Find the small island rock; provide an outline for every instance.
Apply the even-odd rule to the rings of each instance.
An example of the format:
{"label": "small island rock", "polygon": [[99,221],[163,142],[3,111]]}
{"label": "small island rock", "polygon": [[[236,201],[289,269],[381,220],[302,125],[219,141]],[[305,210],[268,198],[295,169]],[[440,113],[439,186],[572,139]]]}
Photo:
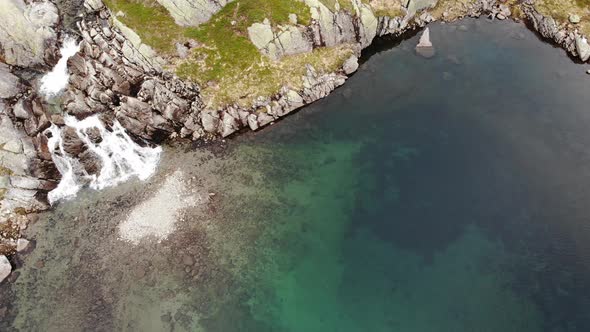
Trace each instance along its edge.
{"label": "small island rock", "polygon": [[431,42],[429,32],[429,28],[426,28],[421,36],[418,44],[416,47],[416,52],[420,55],[426,58],[430,58],[434,56],[435,54],[435,50],[432,43]]}

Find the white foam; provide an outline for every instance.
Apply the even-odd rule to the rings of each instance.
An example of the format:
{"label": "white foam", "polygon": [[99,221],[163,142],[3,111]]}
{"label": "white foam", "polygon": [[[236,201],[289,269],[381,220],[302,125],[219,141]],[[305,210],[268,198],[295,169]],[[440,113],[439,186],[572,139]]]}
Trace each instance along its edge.
{"label": "white foam", "polygon": [[[60,200],[74,197],[81,188],[86,185],[93,189],[99,190],[122,183],[133,177],[145,180],[151,176],[155,171],[160,158],[161,148],[141,147],[133,141],[122,126],[116,120],[111,129],[107,129],[97,116],[92,116],[80,121],[71,116],[65,116],[65,125],[75,129],[77,135],[88,148],[101,162],[99,174],[88,174],[84,169],[79,161],[71,156],[65,151],[61,134],[63,129],[53,125],[47,130],[52,134],[47,143],[53,160],[62,177],[58,186],[48,194],[48,199],[51,205]],[[91,130],[101,138],[94,142],[90,135]]]}
{"label": "white foam", "polygon": [[79,51],[79,44],[72,38],[66,37],[66,38],[60,50],[61,58],[51,71],[41,78],[40,92],[47,98],[49,98],[57,95],[68,85],[69,75],[67,71],[67,61]]}

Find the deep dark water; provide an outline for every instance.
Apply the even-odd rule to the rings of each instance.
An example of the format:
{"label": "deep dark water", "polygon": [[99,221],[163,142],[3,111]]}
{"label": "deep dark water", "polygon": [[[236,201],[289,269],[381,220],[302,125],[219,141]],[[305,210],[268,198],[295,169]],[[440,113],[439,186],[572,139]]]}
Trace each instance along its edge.
{"label": "deep dark water", "polygon": [[[207,191],[219,192],[208,211],[211,221],[189,211],[174,237],[160,244],[143,244],[136,248],[113,240],[117,211],[90,195],[76,203],[62,204],[46,224],[35,225],[39,248],[26,261],[15,284],[0,289],[15,300],[9,309],[10,327],[25,330],[81,330],[333,331],[590,331],[590,82],[583,66],[574,64],[562,51],[542,42],[520,24],[469,19],[458,24],[432,24],[431,37],[438,54],[431,60],[413,54],[418,36],[373,55],[344,86],[325,99],[258,133],[249,133],[234,139],[224,157],[210,159],[215,167],[209,167],[192,154],[169,148],[164,170],[179,168],[191,175],[216,178],[213,184],[204,182]],[[194,277],[179,257],[199,251],[208,272]],[[91,206],[90,227],[76,215]],[[128,196],[152,190],[152,185],[129,190]],[[66,239],[71,231],[83,235],[78,244]],[[79,252],[85,253],[86,263],[68,259]],[[56,291],[57,279],[69,286]],[[43,257],[44,268],[35,267],[38,257]],[[121,248],[103,248],[105,242]],[[122,188],[110,198],[117,201]],[[92,255],[108,255],[98,261]],[[67,314],[54,308],[68,308]]]}
{"label": "deep dark water", "polygon": [[[333,168],[322,175],[320,168],[311,167],[310,174],[338,177],[331,172],[343,172],[342,187],[331,193],[328,185],[314,188],[329,201],[339,201],[338,212],[320,208],[323,217],[292,215],[293,221],[311,217],[316,223],[333,223],[339,226],[318,226],[327,232],[311,242],[327,241],[328,232],[343,232],[333,252],[324,252],[326,244],[312,244],[287,274],[292,292],[305,292],[306,299],[287,296],[285,311],[277,318],[287,330],[381,331],[509,331],[590,331],[590,208],[588,144],[590,140],[590,83],[581,66],[575,64],[560,50],[540,42],[535,35],[516,24],[496,24],[480,20],[463,22],[468,31],[455,25],[435,25],[430,29],[438,56],[429,60],[415,56],[413,50],[417,37],[371,57],[343,89],[253,139],[254,144],[282,142],[288,146],[322,145],[319,155],[330,154],[331,147],[349,146],[349,159],[332,158]],[[311,284],[321,283],[325,277],[334,289],[323,292],[306,290]],[[325,308],[311,307],[312,314],[300,308],[324,300]],[[326,265],[335,264],[328,279]],[[343,198],[340,191],[353,190]],[[318,314],[322,308],[330,313]]]}

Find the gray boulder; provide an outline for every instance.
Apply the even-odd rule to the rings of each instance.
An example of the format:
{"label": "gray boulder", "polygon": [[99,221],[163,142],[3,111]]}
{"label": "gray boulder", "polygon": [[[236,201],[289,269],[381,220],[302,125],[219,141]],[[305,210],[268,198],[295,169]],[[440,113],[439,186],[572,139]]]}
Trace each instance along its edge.
{"label": "gray boulder", "polygon": [[21,66],[25,67],[44,63],[44,56],[47,48],[47,44],[55,42],[56,38],[56,33],[54,29],[59,20],[58,11],[55,5],[50,2],[38,2],[27,4],[22,0],[4,0],[0,2],[0,40],[2,55],[8,64]]}
{"label": "gray boulder", "polygon": [[12,271],[12,267],[6,256],[2,255],[0,255],[0,283],[8,277]]}
{"label": "gray boulder", "polygon": [[11,98],[17,95],[20,91],[20,83],[19,78],[12,74],[6,64],[0,63],[0,98]]}
{"label": "gray boulder", "polygon": [[584,62],[588,61],[590,58],[590,46],[587,41],[587,39],[579,35],[576,35],[575,42],[576,40],[576,50],[581,60]]}
{"label": "gray boulder", "polygon": [[160,4],[166,8],[174,19],[177,24],[183,26],[196,26],[206,22],[216,13],[232,0],[157,0]]}
{"label": "gray boulder", "polygon": [[263,54],[274,60],[277,60],[286,55],[291,55],[310,52],[313,50],[313,41],[311,37],[307,35],[304,29],[292,25],[280,26],[274,32],[269,21],[265,19],[263,23],[255,23],[248,28],[248,34],[251,41],[259,50]]}
{"label": "gray boulder", "polygon": [[358,59],[355,55],[353,55],[345,61],[343,65],[343,69],[345,73],[345,74],[349,75],[353,73],[357,70],[359,66]]}

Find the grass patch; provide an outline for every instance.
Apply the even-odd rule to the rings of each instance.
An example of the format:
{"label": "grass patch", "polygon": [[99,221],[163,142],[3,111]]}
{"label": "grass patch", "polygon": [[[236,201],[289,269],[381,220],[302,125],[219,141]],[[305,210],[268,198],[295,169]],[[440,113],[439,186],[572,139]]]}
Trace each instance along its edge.
{"label": "grass patch", "polygon": [[209,103],[211,107],[215,107],[231,103],[235,103],[248,108],[257,96],[270,96],[276,94],[282,86],[288,86],[294,89],[302,89],[302,77],[306,72],[305,64],[311,64],[320,73],[327,73],[337,71],[346,59],[353,53],[351,45],[340,45],[335,47],[315,49],[313,52],[289,56],[275,62],[263,57],[259,57],[259,61],[251,64],[247,69],[239,71],[235,68],[231,69],[231,75],[229,70],[222,71],[223,75],[218,76],[214,84],[202,85],[202,94]]}
{"label": "grass patch", "polygon": [[[439,0],[435,7],[428,11],[435,17],[442,19],[446,21],[452,21],[457,19],[463,17],[468,14],[469,10],[468,5],[476,2],[473,0]],[[444,12],[448,13],[446,17],[442,16]]]}
{"label": "grass patch", "polygon": [[570,14],[576,14],[580,16],[581,22],[576,25],[583,34],[590,37],[590,0],[537,0],[534,5],[537,10],[543,15],[552,17],[559,23],[569,23],[569,18]]}
{"label": "grass patch", "polygon": [[138,33],[144,43],[152,47],[162,55],[175,56],[175,42],[183,42],[189,39],[197,40],[201,45],[191,51],[189,58],[184,60],[176,59],[173,62],[176,72],[181,78],[193,80],[201,85],[203,94],[209,105],[213,107],[236,102],[243,106],[249,106],[255,97],[273,95],[284,85],[289,84],[295,88],[301,81],[301,77],[305,72],[305,64],[310,63],[320,72],[335,71],[352,52],[349,45],[316,50],[312,53],[286,57],[277,62],[272,61],[262,55],[250,41],[246,29],[254,23],[269,19],[274,26],[289,23],[289,14],[297,14],[299,24],[309,25],[311,20],[310,8],[302,1],[294,0],[236,0],[228,4],[212,17],[210,21],[197,27],[182,27],[177,25],[166,9],[153,0],[106,0],[105,2],[114,14],[121,10],[125,15],[119,18],[123,23]]}
{"label": "grass patch", "polygon": [[13,175],[13,171],[5,167],[1,166],[0,167],[0,176],[9,176]]}
{"label": "grass patch", "polygon": [[185,28],[177,25],[166,9],[154,0],[104,0],[104,2],[111,11],[115,14],[121,11],[125,16],[117,17],[120,21],[133,30],[141,37],[142,41],[153,48],[157,51],[164,54],[172,54],[175,50],[175,43],[184,39]]}
{"label": "grass patch", "polygon": [[385,16],[392,17],[401,17],[405,16],[406,12],[402,8],[400,0],[370,0],[369,3],[377,17]]}

